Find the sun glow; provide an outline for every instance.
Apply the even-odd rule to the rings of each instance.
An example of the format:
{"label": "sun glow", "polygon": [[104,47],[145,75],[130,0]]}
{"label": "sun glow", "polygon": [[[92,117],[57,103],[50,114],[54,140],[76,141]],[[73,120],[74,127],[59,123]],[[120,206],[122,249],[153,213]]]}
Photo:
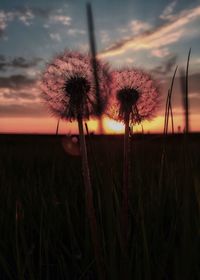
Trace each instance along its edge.
{"label": "sun glow", "polygon": [[108,118],[106,118],[103,120],[104,128],[106,133],[113,133],[120,134],[124,132],[124,125],[121,123]]}
{"label": "sun glow", "polygon": [[[52,117],[30,118],[13,118],[1,118],[0,127],[0,133],[37,133],[41,134],[46,133],[55,134],[57,125],[57,119]],[[151,121],[145,121],[140,125],[136,125],[132,128],[134,133],[141,133],[143,128],[144,133],[162,133],[164,124],[164,115],[160,115]],[[109,117],[103,117],[102,122],[103,130],[103,134],[124,134],[124,125],[121,123],[108,118]],[[71,122],[61,121],[59,128],[59,134],[78,134],[78,126],[76,122]],[[87,121],[88,128],[90,133],[98,134],[100,125],[99,124],[99,120],[94,119]],[[199,131],[199,114],[192,114],[190,120],[190,124],[191,131]],[[184,118],[181,114],[174,117],[174,126],[175,132],[178,132],[178,128],[179,126],[182,132],[184,128]],[[171,120],[169,123],[169,132],[171,132]]]}

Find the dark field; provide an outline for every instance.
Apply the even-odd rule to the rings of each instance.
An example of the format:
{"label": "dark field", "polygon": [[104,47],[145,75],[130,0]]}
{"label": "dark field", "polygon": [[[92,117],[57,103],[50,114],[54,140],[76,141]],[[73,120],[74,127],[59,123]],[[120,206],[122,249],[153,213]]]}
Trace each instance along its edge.
{"label": "dark field", "polygon": [[[128,256],[124,256],[121,246],[121,237],[119,219],[119,212],[121,201],[122,172],[123,162],[123,136],[89,136],[87,140],[96,212],[98,217],[99,231],[104,267],[108,279],[151,279],[155,280],[168,279],[200,279],[200,146],[200,134],[192,134],[186,137],[180,134],[166,137],[165,142],[162,135],[134,135],[131,140],[131,185],[130,190],[129,245]],[[63,136],[1,135],[0,140],[0,279],[88,279],[96,279],[96,269],[88,222],[85,212],[84,187],[82,179],[80,156],[67,155],[61,143]]]}

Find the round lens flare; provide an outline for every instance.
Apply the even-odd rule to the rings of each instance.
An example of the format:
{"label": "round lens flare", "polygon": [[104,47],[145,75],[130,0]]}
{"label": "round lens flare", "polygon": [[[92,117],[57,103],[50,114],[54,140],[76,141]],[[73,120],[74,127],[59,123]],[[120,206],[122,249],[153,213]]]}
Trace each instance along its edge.
{"label": "round lens flare", "polygon": [[80,150],[79,141],[78,137],[74,136],[67,136],[62,138],[62,145],[66,153],[71,156],[80,156]]}

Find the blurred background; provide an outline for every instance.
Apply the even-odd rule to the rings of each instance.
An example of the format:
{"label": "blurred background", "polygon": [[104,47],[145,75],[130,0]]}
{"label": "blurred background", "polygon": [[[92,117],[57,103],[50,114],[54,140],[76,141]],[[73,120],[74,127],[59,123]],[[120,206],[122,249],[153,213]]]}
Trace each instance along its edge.
{"label": "blurred background", "polygon": [[[195,132],[200,130],[200,115],[199,111],[200,99],[200,48],[200,0],[188,1],[184,0],[180,1],[157,0],[147,1],[126,0],[122,1],[118,0],[93,0],[92,4],[98,57],[107,60],[112,68],[129,67],[136,67],[150,72],[160,85],[161,95],[161,103],[156,116],[151,122],[144,122],[143,127],[145,133],[159,133],[163,131],[165,104],[168,90],[175,68],[179,66],[175,80],[172,101],[174,117],[174,127],[176,133],[184,130],[184,114],[180,78],[181,73],[179,69],[186,68],[188,52],[191,46],[191,53],[189,73],[190,130]],[[15,0],[17,1],[8,0],[0,2],[0,133],[55,133],[58,120],[51,117],[43,103],[38,85],[41,74],[49,60],[54,56],[66,48],[85,52],[89,51],[88,34],[86,10],[86,2],[79,0],[58,1],[48,0],[41,1],[37,0]],[[122,124],[103,117],[103,127],[105,133],[122,133],[124,128]],[[59,133],[77,133],[77,123],[60,122]],[[90,132],[98,133],[98,120],[89,120],[88,125]],[[142,128],[139,126],[134,128],[136,132],[141,132]]]}

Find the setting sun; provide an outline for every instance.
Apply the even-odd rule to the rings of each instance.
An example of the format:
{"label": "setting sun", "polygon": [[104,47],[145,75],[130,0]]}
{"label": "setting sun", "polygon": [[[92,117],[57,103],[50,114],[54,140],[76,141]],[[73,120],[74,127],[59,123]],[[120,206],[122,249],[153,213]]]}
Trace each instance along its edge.
{"label": "setting sun", "polygon": [[118,133],[116,134],[120,133],[119,134],[124,132],[124,125],[121,123],[108,118],[105,118],[103,122],[104,124],[106,134],[107,133]]}

